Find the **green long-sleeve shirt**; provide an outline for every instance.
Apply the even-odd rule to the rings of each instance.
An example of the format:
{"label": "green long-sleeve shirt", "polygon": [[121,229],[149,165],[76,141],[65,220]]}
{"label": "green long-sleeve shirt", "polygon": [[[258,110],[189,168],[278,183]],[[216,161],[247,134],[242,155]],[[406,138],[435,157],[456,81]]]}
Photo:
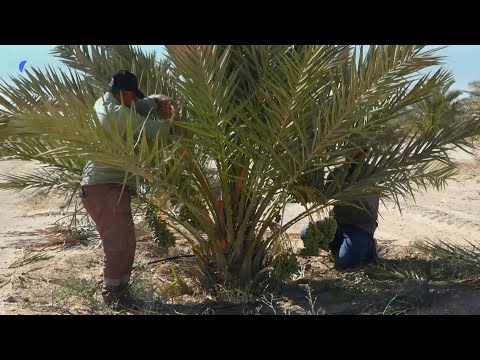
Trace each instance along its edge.
{"label": "green long-sleeve shirt", "polygon": [[[118,102],[110,92],[108,92],[97,100],[94,106],[97,116],[100,122],[104,127],[112,129],[113,121],[118,126],[117,129],[123,133],[126,119],[131,119],[134,131],[139,131],[143,127],[147,138],[153,140],[157,136],[163,138],[167,138],[171,131],[171,124],[169,120],[161,121],[148,120],[147,117],[156,107],[156,103],[152,95],[147,98],[137,100],[133,109],[125,106]],[[83,171],[82,185],[114,183],[123,183],[125,179],[125,171],[95,164],[91,159],[87,163]],[[130,187],[135,188],[136,180],[132,177],[126,181]]]}

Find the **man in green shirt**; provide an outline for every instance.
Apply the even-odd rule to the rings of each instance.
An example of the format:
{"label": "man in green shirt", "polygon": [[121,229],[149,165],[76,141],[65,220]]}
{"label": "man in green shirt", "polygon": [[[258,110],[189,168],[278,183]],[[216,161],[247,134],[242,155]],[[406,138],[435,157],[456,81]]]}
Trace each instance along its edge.
{"label": "man in green shirt", "polygon": [[[114,301],[128,303],[129,299],[127,291],[136,249],[136,240],[131,208],[131,197],[134,192],[132,184],[127,181],[128,186],[122,189],[125,178],[125,171],[99,165],[90,160],[83,170],[82,193],[83,203],[86,210],[95,223],[103,244],[104,256],[104,279],[102,291],[102,295],[106,303],[110,303]],[[177,111],[173,103],[163,95],[156,95],[146,98],[138,88],[138,81],[135,75],[126,70],[119,70],[113,77],[110,83],[108,92],[96,101],[94,108],[101,124],[109,130],[116,129],[123,132],[127,119],[131,120],[134,131],[144,130],[147,138],[154,139],[158,136],[165,139],[172,133],[172,126],[169,120],[156,121],[147,119],[148,114],[153,111],[160,111],[160,118],[166,119],[177,116]]]}

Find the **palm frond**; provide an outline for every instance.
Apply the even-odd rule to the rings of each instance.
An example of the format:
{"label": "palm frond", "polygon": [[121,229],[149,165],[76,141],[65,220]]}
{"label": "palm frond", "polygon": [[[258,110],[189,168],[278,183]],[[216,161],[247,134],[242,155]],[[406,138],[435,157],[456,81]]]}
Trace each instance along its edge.
{"label": "palm frond", "polygon": [[61,191],[65,194],[69,194],[80,187],[81,176],[74,176],[69,172],[62,169],[49,167],[43,167],[30,173],[12,174],[0,174],[0,189],[11,190],[35,189],[40,190],[45,193],[48,193],[53,190],[56,191]]}

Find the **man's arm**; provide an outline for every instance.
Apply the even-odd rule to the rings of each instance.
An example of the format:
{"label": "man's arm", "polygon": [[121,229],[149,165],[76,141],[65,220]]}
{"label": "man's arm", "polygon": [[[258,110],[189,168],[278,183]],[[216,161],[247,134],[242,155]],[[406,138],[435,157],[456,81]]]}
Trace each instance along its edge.
{"label": "man's arm", "polygon": [[151,96],[135,101],[135,109],[137,113],[146,118],[151,114],[156,112],[157,107],[157,103],[154,98],[155,95],[151,95]]}
{"label": "man's arm", "polygon": [[328,188],[334,184],[337,183],[338,187],[339,187],[343,186],[344,180],[343,176],[341,177],[340,177],[343,173],[345,170],[345,165],[337,167],[335,169],[330,172],[325,181],[325,187]]}
{"label": "man's arm", "polygon": [[[166,120],[162,120],[156,121],[150,120],[129,108],[121,105],[112,102],[106,103],[96,104],[95,109],[100,122],[105,126],[111,127],[112,124],[116,124],[121,132],[123,132],[125,128],[125,122],[128,118],[132,123],[133,129],[135,133],[138,133],[143,127],[147,138],[153,140],[157,135],[165,139],[170,135],[171,129],[170,121]],[[148,103],[141,104],[142,112],[147,109]]]}
{"label": "man's arm", "polygon": [[156,112],[160,119],[165,119],[176,118],[178,115],[177,107],[171,98],[161,94],[155,94],[143,99],[138,99],[135,103],[135,109],[140,115],[144,117],[148,117],[151,113]]}

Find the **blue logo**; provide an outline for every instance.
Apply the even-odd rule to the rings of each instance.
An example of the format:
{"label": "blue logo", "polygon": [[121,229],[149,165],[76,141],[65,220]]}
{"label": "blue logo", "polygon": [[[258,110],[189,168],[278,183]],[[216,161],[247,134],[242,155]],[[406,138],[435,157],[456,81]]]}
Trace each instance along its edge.
{"label": "blue logo", "polygon": [[19,69],[22,73],[24,68],[24,67],[27,61],[28,60],[26,60],[22,61],[19,65]]}

